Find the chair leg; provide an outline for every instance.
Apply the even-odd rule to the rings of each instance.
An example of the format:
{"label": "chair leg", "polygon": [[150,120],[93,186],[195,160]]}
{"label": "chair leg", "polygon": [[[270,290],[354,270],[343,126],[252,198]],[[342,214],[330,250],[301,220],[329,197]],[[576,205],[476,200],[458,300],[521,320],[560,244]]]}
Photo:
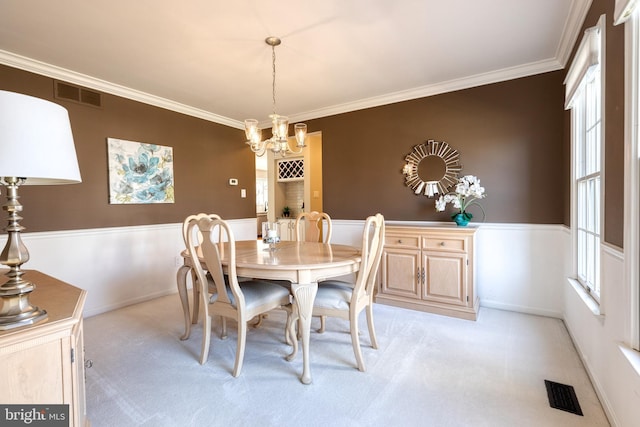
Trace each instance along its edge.
{"label": "chair leg", "polygon": [[317,333],[323,333],[325,332],[326,322],[326,316],[320,316],[320,327],[317,331]]}
{"label": "chair leg", "polygon": [[239,319],[238,326],[237,348],[236,353],[235,364],[233,372],[233,377],[238,377],[242,368],[245,348],[246,341],[247,327],[247,322],[243,319]]}
{"label": "chair leg", "polygon": [[373,306],[374,305],[370,304],[366,307],[366,313],[369,332],[370,339],[372,347],[377,350],[378,346],[375,330],[373,318]]}
{"label": "chair leg", "polygon": [[364,363],[359,340],[358,324],[358,320],[357,315],[354,311],[351,311],[350,316],[350,328],[352,344],[358,367],[359,371],[365,372],[366,369]]}
{"label": "chair leg", "polygon": [[209,348],[210,344],[211,326],[211,317],[206,315],[203,324],[203,336],[201,349],[200,362],[201,365],[205,363],[208,359]]}
{"label": "chair leg", "polygon": [[224,340],[228,338],[227,330],[227,326],[226,317],[222,316],[221,315],[222,330],[221,335],[221,339]]}
{"label": "chair leg", "polygon": [[196,276],[194,271],[192,269],[193,303],[192,324],[198,324],[199,309],[200,295],[199,291],[199,287]]}
{"label": "chair leg", "polygon": [[257,321],[251,325],[255,328],[258,328],[262,326],[262,322],[268,315],[265,313],[257,316],[253,319],[257,319]]}

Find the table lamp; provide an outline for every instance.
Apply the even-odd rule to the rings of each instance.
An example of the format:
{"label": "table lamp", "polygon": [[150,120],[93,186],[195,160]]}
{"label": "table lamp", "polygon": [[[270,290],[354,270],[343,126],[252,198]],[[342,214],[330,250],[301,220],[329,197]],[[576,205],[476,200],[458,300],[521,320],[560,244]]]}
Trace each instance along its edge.
{"label": "table lamp", "polygon": [[22,265],[30,259],[28,251],[19,234],[25,228],[20,225],[22,206],[19,201],[18,190],[21,185],[55,185],[81,182],[80,175],[69,118],[67,110],[59,105],[45,100],[21,94],[0,90],[0,183],[6,187],[6,202],[2,209],[8,212],[8,224],[4,229],[7,233],[7,242],[0,256],[0,264],[7,266],[10,270],[5,274],[9,279],[0,286],[0,330],[6,330],[35,323],[47,318],[46,311],[30,304],[29,295],[35,288],[34,284],[23,279]]}

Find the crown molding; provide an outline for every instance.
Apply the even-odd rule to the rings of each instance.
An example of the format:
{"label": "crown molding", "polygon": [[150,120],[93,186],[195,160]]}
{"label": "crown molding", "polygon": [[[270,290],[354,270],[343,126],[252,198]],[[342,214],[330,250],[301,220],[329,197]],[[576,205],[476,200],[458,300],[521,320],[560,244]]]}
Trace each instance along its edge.
{"label": "crown molding", "polygon": [[508,68],[492,72],[480,74],[466,78],[450,80],[445,82],[392,93],[306,112],[289,116],[291,122],[296,122],[324,117],[405,101],[427,97],[444,93],[520,78],[557,70],[564,67],[557,59],[550,59],[520,66]]}
{"label": "crown molding", "polygon": [[[305,112],[289,116],[291,122],[315,119],[380,106],[421,98],[435,95],[539,74],[563,68],[562,64],[555,59],[550,59],[492,72],[476,75],[468,78],[456,79],[440,83],[392,93]],[[12,53],[0,49],[0,63],[5,65],[46,76],[136,101],[239,129],[244,129],[244,122],[232,119],[170,100],[49,64]],[[260,123],[260,127],[270,127],[270,123]]]}
{"label": "crown molding", "polygon": [[592,0],[575,0],[571,2],[570,9],[558,47],[556,55],[563,68],[567,63],[571,53],[580,35],[580,31],[584,23],[585,18],[592,4]]}
{"label": "crown molding", "polygon": [[92,89],[173,111],[239,129],[244,129],[244,123],[203,110],[130,88],[96,78],[19,55],[0,49],[0,63],[9,66],[75,84]]}

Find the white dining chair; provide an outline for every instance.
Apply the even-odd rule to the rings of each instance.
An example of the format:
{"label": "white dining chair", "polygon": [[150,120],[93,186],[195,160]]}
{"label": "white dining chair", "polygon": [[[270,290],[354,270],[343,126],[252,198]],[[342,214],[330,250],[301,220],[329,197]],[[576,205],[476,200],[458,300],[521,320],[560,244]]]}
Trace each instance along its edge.
{"label": "white dining chair", "polygon": [[312,212],[303,212],[298,215],[295,222],[296,240],[300,241],[317,242],[330,243],[332,232],[332,222],[330,216],[324,212],[310,211]]}
{"label": "white dining chair", "polygon": [[[202,218],[221,219],[220,215],[214,214],[198,213],[186,217],[182,225],[182,236],[185,244],[185,248],[188,248],[188,238],[187,234],[189,229],[189,225],[197,221]],[[199,316],[199,287],[197,284],[197,276],[194,269],[192,267],[192,281],[193,303],[192,323],[196,324]],[[209,274],[206,274],[209,289],[211,294],[216,292],[212,279]],[[202,235],[197,232],[194,236],[197,240],[196,246],[198,246],[202,240]],[[195,228],[191,227],[191,230],[198,230]]]}
{"label": "white dining chair", "polygon": [[[240,373],[243,362],[247,331],[247,323],[254,317],[279,307],[290,307],[290,295],[288,290],[275,284],[259,280],[247,280],[239,283],[236,271],[235,239],[229,224],[223,220],[205,216],[191,222],[187,229],[188,248],[191,258],[195,260],[199,259],[198,244],[207,270],[210,274],[216,289],[216,294],[210,295],[205,270],[199,261],[194,263],[203,311],[203,336],[200,363],[204,364],[208,358],[211,330],[211,320],[213,315],[220,315],[237,321],[238,327],[236,356],[232,376],[237,377]],[[223,270],[222,260],[224,256],[223,250],[228,250],[227,281]],[[203,237],[200,243],[194,232],[195,227]],[[223,323],[222,335],[226,337],[226,323]],[[221,244],[225,241],[226,245]]]}
{"label": "white dining chair", "polygon": [[[332,221],[330,216],[324,212],[312,211],[310,212],[301,212],[296,218],[295,224],[296,240],[300,241],[330,243],[332,234]],[[316,332],[321,333],[325,332],[326,320],[325,316],[320,316],[320,327]],[[320,282],[319,286],[323,283],[324,282]]]}
{"label": "white dining chair", "polygon": [[359,371],[366,371],[359,340],[358,317],[362,310],[366,310],[366,314],[370,340],[373,348],[378,348],[373,319],[373,296],[376,284],[376,277],[379,267],[383,249],[385,236],[385,230],[384,217],[380,214],[366,218],[362,239],[362,258],[359,271],[357,273],[355,283],[338,280],[325,280],[319,288],[314,303],[313,316],[322,316],[335,317],[349,320],[351,339]]}

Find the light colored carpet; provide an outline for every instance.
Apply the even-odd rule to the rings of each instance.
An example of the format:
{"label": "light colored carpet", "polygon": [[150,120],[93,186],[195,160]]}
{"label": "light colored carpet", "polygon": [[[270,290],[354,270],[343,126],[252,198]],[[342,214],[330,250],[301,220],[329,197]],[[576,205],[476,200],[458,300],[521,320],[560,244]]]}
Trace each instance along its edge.
{"label": "light colored carpet", "polygon": [[[361,339],[367,372],[357,370],[348,331],[348,322],[329,318],[325,334],[311,333],[312,385],[304,385],[298,380],[303,366],[301,354],[292,363],[283,359],[290,349],[284,342],[284,312],[272,312],[259,329],[249,328],[244,364],[240,377],[231,377],[236,347],[235,323],[229,323],[229,339],[219,339],[219,321],[215,319],[209,359],[202,367],[198,362],[202,330],[195,324],[189,341],[179,341],[183,329],[181,308],[177,294],[85,319],[85,356],[93,361],[93,367],[86,372],[88,416],[93,427],[166,426],[506,426],[609,426],[608,422],[562,321],[555,319],[482,308],[478,321],[474,322],[381,305],[375,305],[375,321],[380,349],[370,348],[364,312],[361,317]],[[544,379],[574,386],[584,417],[549,407]]]}

